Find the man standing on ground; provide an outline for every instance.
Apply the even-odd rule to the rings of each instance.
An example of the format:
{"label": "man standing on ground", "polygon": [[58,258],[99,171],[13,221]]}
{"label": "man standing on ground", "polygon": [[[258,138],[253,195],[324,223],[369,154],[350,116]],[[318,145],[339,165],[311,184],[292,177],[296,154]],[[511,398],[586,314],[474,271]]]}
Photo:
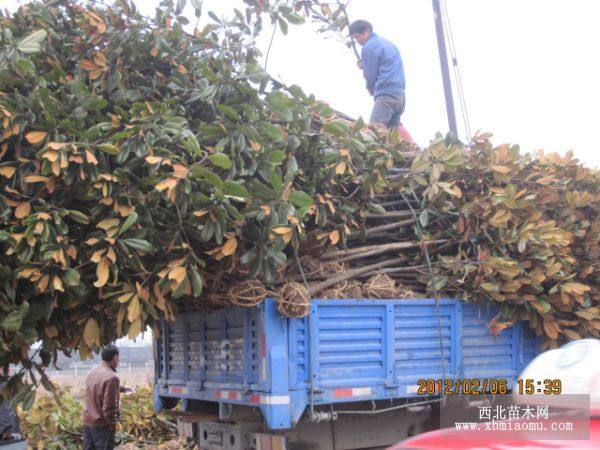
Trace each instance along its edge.
{"label": "man standing on ground", "polygon": [[131,391],[131,389],[120,386],[120,381],[116,371],[120,361],[118,348],[114,345],[109,345],[101,351],[102,363],[92,369],[86,378],[85,405],[83,415],[83,432],[84,450],[113,450],[115,443],[115,431],[119,416],[119,393]]}
{"label": "man standing on ground", "polygon": [[368,91],[374,97],[375,103],[370,120],[371,125],[383,125],[390,129],[399,129],[401,135],[404,134],[400,119],[405,107],[405,80],[403,64],[400,53],[394,44],[374,33],[372,25],[364,20],[357,20],[350,25],[349,29],[351,37],[362,46],[361,59],[358,66],[362,68]]}

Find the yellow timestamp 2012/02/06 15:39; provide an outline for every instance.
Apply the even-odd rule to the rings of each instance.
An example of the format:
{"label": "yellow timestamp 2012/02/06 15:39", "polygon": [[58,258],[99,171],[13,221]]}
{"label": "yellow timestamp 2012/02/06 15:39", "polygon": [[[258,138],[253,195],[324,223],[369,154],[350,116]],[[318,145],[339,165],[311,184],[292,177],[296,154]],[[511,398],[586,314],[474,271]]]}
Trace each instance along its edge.
{"label": "yellow timestamp 2012/02/06 15:39", "polygon": [[533,395],[537,394],[550,395],[560,395],[562,392],[562,383],[560,379],[546,379],[542,380],[528,379],[518,379],[515,389],[519,395]]}
{"label": "yellow timestamp 2012/02/06 15:39", "polygon": [[[416,387],[417,395],[484,395],[489,394],[496,395],[508,394],[511,390],[507,379],[482,379],[475,378],[471,379],[420,379]],[[516,384],[512,387],[512,391],[521,395],[532,395],[536,394],[547,395],[558,395],[562,393],[562,384],[560,379],[546,379],[542,380],[526,379],[519,379]]]}

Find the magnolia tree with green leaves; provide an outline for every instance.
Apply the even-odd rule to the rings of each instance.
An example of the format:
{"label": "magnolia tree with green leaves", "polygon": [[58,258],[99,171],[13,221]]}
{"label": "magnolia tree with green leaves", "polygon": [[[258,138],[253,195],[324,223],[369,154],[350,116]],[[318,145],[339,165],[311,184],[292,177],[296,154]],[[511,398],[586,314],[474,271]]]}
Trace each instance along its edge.
{"label": "magnolia tree with green leaves", "polygon": [[[383,254],[383,261],[363,260],[373,271],[397,263],[419,267],[415,281],[437,298],[442,291],[459,298],[498,302],[502,308],[490,327],[496,332],[523,318],[552,346],[568,337],[599,336],[600,186],[598,172],[582,166],[571,156],[521,154],[517,146],[491,146],[488,134],[479,135],[468,145],[439,137],[426,149],[417,149],[397,137],[341,118],[329,106],[304,93],[301,88],[276,82],[262,69],[254,42],[265,21],[276,22],[282,30],[307,18],[324,23],[323,30],[343,32],[348,23],[343,5],[322,5],[313,1],[278,1],[246,0],[245,11],[236,10],[227,22],[208,12],[205,26],[186,32],[189,19],[181,15],[185,2],[163,1],[154,18],[144,17],[126,0],[105,4],[64,1],[25,4],[13,15],[0,17],[0,365],[21,364],[15,375],[0,375],[5,382],[0,395],[15,393],[14,401],[32,405],[36,383],[52,388],[43,370],[62,352],[79,351],[82,357],[123,335],[133,338],[162,316],[173,320],[178,306],[262,300],[270,290],[283,305],[311,296],[317,289],[297,281],[303,255],[326,259],[339,252],[351,252],[352,260]],[[374,216],[387,220],[374,233],[367,227]],[[200,1],[191,1],[198,19],[202,14]],[[358,267],[348,271],[347,278],[366,271]],[[400,223],[386,219],[406,215]]]}

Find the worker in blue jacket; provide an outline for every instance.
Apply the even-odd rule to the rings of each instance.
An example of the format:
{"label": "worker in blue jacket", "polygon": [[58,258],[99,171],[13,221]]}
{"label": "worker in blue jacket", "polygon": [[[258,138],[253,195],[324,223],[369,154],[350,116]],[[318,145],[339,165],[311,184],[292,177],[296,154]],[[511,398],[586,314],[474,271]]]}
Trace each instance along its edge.
{"label": "worker in blue jacket", "polygon": [[[351,37],[362,46],[361,59],[358,66],[362,68],[368,91],[375,98],[375,102],[369,123],[375,125],[383,125],[390,129],[397,129],[402,128],[400,119],[405,107],[405,79],[402,58],[396,46],[391,42],[374,33],[371,23],[364,20],[357,20],[351,24],[349,29]],[[402,136],[403,131],[399,130]]]}

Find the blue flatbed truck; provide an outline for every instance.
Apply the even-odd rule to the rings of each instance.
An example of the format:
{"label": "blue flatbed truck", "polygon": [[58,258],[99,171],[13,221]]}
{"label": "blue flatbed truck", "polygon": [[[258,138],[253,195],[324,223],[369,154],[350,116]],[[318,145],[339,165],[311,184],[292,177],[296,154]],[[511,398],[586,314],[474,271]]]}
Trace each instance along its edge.
{"label": "blue flatbed truck", "polygon": [[154,401],[156,410],[171,409],[180,404],[179,420],[181,432],[198,443],[201,449],[254,450],[276,449],[310,450],[371,448],[384,447],[428,428],[440,400],[439,396],[425,396],[418,393],[419,380],[495,379],[506,380],[509,390],[521,371],[538,353],[538,341],[521,322],[492,337],[487,325],[498,310],[492,307],[448,299],[356,300],[313,300],[307,318],[287,318],[279,314],[274,300],[268,299],[255,308],[225,308],[211,313],[181,312],[173,322],[161,321],[161,334],[154,341],[155,361]]}

